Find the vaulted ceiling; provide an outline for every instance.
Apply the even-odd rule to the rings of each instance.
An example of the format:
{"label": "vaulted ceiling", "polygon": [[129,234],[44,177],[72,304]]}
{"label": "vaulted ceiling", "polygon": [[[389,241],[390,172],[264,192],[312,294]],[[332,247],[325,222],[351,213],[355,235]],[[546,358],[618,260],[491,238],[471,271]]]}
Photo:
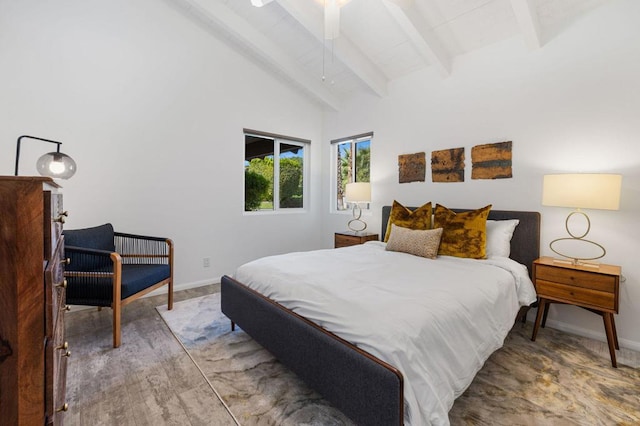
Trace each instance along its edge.
{"label": "vaulted ceiling", "polygon": [[[523,49],[538,50],[573,24],[578,19],[602,4],[614,0],[253,0],[259,7],[252,6],[252,0],[171,0],[183,11],[185,16],[203,26],[215,36],[228,43],[265,69],[293,85],[314,100],[331,109],[339,110],[344,101],[355,92],[366,91],[380,97],[386,97],[388,82],[426,67],[433,67],[443,80],[454,74],[456,57],[491,44],[514,37],[523,39]],[[331,17],[331,23],[340,22],[335,30],[325,27],[325,2],[336,2],[339,9],[339,21]]]}

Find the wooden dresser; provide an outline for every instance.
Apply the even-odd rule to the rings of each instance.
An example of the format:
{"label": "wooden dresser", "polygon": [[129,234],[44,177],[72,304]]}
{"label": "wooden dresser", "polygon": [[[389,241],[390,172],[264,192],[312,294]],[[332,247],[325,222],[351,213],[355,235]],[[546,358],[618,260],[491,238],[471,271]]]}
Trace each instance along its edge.
{"label": "wooden dresser", "polygon": [[66,214],[62,209],[62,196],[57,185],[51,178],[27,177],[0,177],[0,424],[21,426],[50,424],[61,425],[67,406],[65,402],[66,362],[70,353],[64,337],[65,292],[62,227]]}

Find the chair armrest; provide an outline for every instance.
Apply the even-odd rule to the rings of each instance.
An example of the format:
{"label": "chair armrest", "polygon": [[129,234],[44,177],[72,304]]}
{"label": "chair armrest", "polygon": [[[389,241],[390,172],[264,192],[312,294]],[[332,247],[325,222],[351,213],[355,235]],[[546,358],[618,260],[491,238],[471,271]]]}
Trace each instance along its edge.
{"label": "chair armrest", "polygon": [[70,260],[64,270],[71,272],[113,272],[115,264],[122,262],[118,253],[105,250],[93,249],[74,246],[65,246],[65,257]]}
{"label": "chair armrest", "polygon": [[65,245],[65,252],[75,253],[79,253],[97,256],[101,257],[104,256],[109,257],[112,252],[107,250],[103,250],[81,247]]}

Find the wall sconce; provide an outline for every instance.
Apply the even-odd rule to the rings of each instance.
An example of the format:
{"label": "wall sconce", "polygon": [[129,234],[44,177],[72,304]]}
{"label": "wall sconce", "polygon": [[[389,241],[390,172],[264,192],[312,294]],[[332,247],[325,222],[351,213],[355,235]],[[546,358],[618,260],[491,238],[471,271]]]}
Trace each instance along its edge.
{"label": "wall sconce", "polygon": [[353,213],[353,219],[348,222],[348,228],[357,233],[366,229],[367,225],[361,218],[362,212],[359,203],[363,202],[367,203],[371,201],[371,187],[369,182],[355,182],[346,184],[345,191],[345,200],[353,204],[352,215]]}
{"label": "wall sconce", "polygon": [[21,140],[24,138],[38,140],[50,143],[57,144],[57,150],[54,152],[50,152],[43,155],[37,160],[36,166],[39,173],[43,176],[55,178],[68,179],[74,175],[77,169],[75,161],[70,157],[60,151],[61,142],[26,135],[22,135],[17,139],[17,143],[15,167],[15,176],[18,176],[18,171],[20,154]]}
{"label": "wall sconce", "polygon": [[[549,246],[552,251],[558,255],[572,259],[573,264],[585,263],[579,261],[595,260],[604,257],[607,252],[603,246],[595,242],[585,239],[590,229],[591,224],[588,216],[580,208],[592,209],[619,210],[622,176],[615,174],[553,174],[544,176],[543,187],[542,206],[569,207],[576,209],[567,216],[565,226],[570,238],[559,238],[552,241]],[[579,241],[594,245],[602,251],[601,255],[593,257],[577,257],[564,254],[555,249],[552,245],[561,241]],[[582,235],[576,235],[570,231],[569,220],[576,215],[582,215],[586,220],[586,229]]]}

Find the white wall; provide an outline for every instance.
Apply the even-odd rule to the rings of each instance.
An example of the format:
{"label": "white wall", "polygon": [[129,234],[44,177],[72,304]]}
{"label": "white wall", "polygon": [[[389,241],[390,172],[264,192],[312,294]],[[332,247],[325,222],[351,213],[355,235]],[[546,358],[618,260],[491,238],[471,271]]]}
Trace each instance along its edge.
{"label": "white wall", "polygon": [[[71,229],[111,222],[120,231],[171,237],[176,245],[176,285],[184,286],[215,281],[245,261],[273,253],[316,248],[321,244],[320,224],[320,150],[322,115],[320,108],[269,75],[183,15],[172,3],[153,0],[69,0],[52,2],[23,0],[0,3],[0,174],[13,175],[16,138],[23,133],[64,142],[61,148],[76,160],[79,172],[71,179],[63,182],[66,208],[70,213],[66,228]],[[310,211],[306,214],[243,216],[243,127],[311,139],[311,170]],[[56,146],[25,139],[20,165],[21,175],[36,174],[33,165],[38,156]],[[203,268],[203,257],[211,257],[211,268]]]}
{"label": "white wall", "polygon": [[[640,45],[640,1],[622,0],[607,4],[579,20],[538,50],[529,52],[520,38],[516,38],[456,59],[451,77],[443,79],[433,70],[418,72],[396,81],[390,86],[390,95],[383,99],[366,96],[355,99],[345,111],[325,115],[325,136],[327,140],[367,131],[374,131],[371,171],[374,215],[369,219],[369,226],[377,231],[380,226],[379,208],[395,199],[407,205],[417,205],[430,200],[447,206],[475,208],[491,203],[495,209],[536,210],[542,213],[542,255],[553,255],[547,245],[555,238],[565,236],[564,219],[571,210],[541,206],[542,175],[553,172],[610,172],[624,174],[620,211],[589,211],[592,227],[589,237],[605,246],[608,252],[603,262],[621,265],[627,281],[621,285],[620,313],[616,318],[621,346],[640,348],[640,264],[637,260],[640,237],[638,218],[640,211]],[[425,151],[429,159],[431,151],[464,146],[466,157],[465,183],[431,183],[429,169],[426,183],[398,184],[397,155]],[[471,146],[513,140],[513,178],[501,180],[471,180]],[[601,318],[579,308],[552,305],[548,325],[603,339],[604,330]],[[345,216],[330,214],[325,208],[324,244],[329,245],[332,231],[345,229]],[[329,151],[328,147],[323,151],[324,164],[329,164]],[[324,184],[325,205],[329,202],[329,186]]]}

